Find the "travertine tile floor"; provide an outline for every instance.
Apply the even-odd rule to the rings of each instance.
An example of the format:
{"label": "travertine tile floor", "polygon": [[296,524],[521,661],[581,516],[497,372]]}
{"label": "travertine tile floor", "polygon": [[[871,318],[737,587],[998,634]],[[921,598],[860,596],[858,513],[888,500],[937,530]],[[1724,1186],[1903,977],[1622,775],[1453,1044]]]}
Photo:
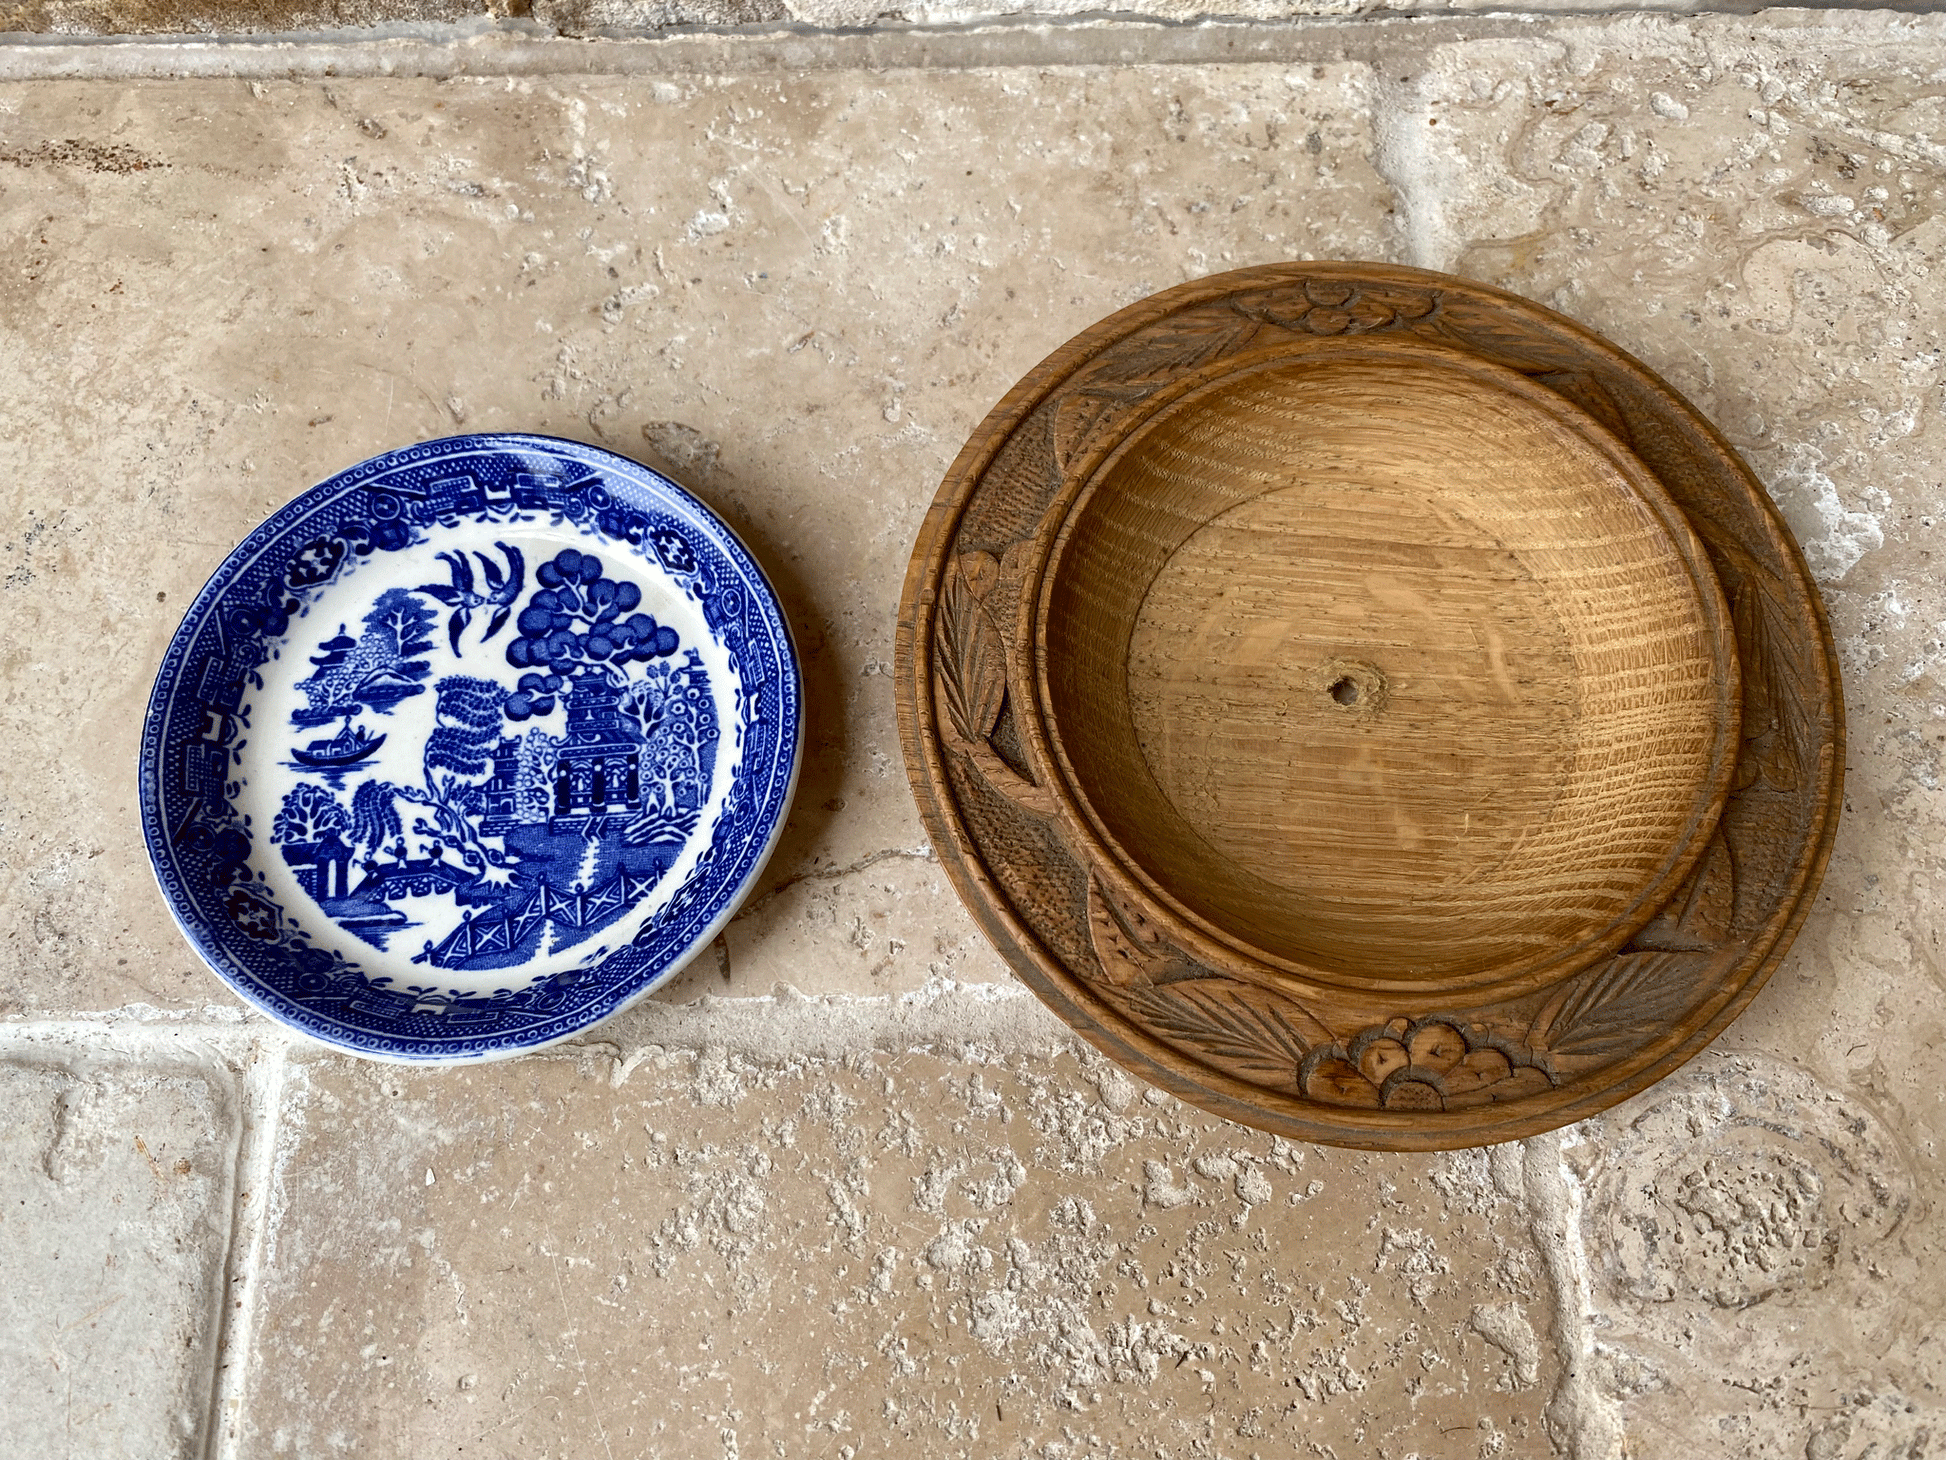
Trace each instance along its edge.
{"label": "travertine tile floor", "polygon": [[[870,69],[873,42],[758,42],[612,42],[466,53],[470,78],[363,77],[373,53],[312,47],[195,60],[199,79],[37,80],[75,54],[0,47],[0,403],[0,1143],[0,1456],[831,1456],[1916,1457],[1942,1435],[1939,1253],[1941,756],[1946,753],[1946,592],[1931,558],[1945,499],[1940,410],[1946,27],[1930,18],[1773,12],[1759,18],[1360,23],[1258,32],[1249,62],[1210,61],[1206,38],[1116,29],[1012,34],[1004,67],[972,36],[927,42],[928,65]],[[1155,288],[1227,266],[1299,256],[1389,258],[1479,276],[1565,309],[1638,353],[1710,412],[1772,488],[1811,554],[1842,642],[1853,736],[1845,831],[1799,949],[1715,1054],[1605,1119],[1516,1147],[1409,1159],[1296,1147],[1202,1117],[1082,1052],[1010,981],[932,862],[903,785],[888,676],[896,598],[910,536],[957,444],[1018,374],[1080,327]],[[136,841],[132,764],[147,683],[180,608],[245,529],[310,481],[379,449],[461,428],[551,430],[663,462],[722,509],[772,568],[800,633],[810,679],[810,751],[794,820],[756,902],[664,996],[548,1056],[462,1073],[399,1072],[294,1046],[227,997],[169,925]]]}

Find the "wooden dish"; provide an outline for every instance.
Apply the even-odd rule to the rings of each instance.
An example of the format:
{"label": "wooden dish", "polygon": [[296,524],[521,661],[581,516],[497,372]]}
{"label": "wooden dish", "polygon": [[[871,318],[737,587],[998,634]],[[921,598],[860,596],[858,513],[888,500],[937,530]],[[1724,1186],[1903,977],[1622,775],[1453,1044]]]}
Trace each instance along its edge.
{"label": "wooden dish", "polygon": [[1704,852],[1721,810],[1738,744],[1738,673],[1728,610],[1692,530],[1651,474],[1608,434],[1543,386],[1471,356],[1407,342],[1356,341],[1225,361],[1131,412],[1130,429],[1070,500],[1041,569],[1033,620],[1037,702],[1029,739],[1044,729],[1065,818],[1090,861],[1171,924],[1171,934],[1265,982],[1387,991],[1540,985],[1610,953],[1652,917]]}
{"label": "wooden dish", "polygon": [[1675,1068],[1735,1016],[1782,954],[1815,886],[1835,825],[1841,728],[1828,628],[1798,552],[1757,483],[1695,412],[1627,355],[1538,306],[1458,280],[1385,266],[1303,264],[1242,271],[1170,290],[1098,325],[1048,359],[998,406],[955,462],[916,544],[901,614],[898,673],[904,750],[923,815],[961,894],[1023,978],[1084,1036],[1147,1078],[1223,1115],[1304,1138],[1371,1147],[1434,1148],[1511,1138],[1587,1115]]}

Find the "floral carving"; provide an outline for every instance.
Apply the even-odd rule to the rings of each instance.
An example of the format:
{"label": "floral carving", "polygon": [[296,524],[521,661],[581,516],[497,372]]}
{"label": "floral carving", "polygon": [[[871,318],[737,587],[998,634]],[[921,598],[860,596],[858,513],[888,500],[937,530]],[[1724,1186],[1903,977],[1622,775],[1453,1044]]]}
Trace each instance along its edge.
{"label": "floral carving", "polygon": [[1348,1044],[1325,1045],[1310,1050],[1299,1073],[1299,1090],[1308,1098],[1325,1104],[1369,1109],[1449,1111],[1516,1099],[1548,1090],[1554,1083],[1526,1050],[1479,1025],[1438,1018],[1413,1021],[1400,1017],[1358,1033]]}
{"label": "floral carving", "polygon": [[[1785,916],[1809,894],[1835,814],[1843,745],[1828,644],[1810,585],[1756,485],[1687,406],[1625,358],[1543,311],[1466,283],[1405,270],[1285,265],[1190,286],[1089,335],[1037,382],[1035,399],[1012,398],[975,434],[988,465],[953,482],[915,549],[928,566],[910,588],[902,622],[899,711],[922,811],[962,896],[989,917],[1003,952],[1042,996],[1116,1057],[1252,1124],[1307,1138],[1383,1149],[1524,1135],[1641,1081],[1640,1053],[1688,1054],[1724,1020],[1724,998],[1760,984],[1796,924]],[[1030,640],[1037,578],[1076,488],[1161,398],[1267,362],[1369,355],[1394,341],[1419,343],[1524,375],[1624,441],[1664,485],[1704,542],[1728,602],[1743,678],[1742,753],[1715,838],[1683,884],[1622,949],[1554,985],[1453,1009],[1436,989],[1376,1006],[1367,991],[1295,984],[1189,936],[1111,872],[1038,759]]]}
{"label": "floral carving", "polygon": [[1338,280],[1310,279],[1299,289],[1287,289],[1240,296],[1233,307],[1246,317],[1289,330],[1323,336],[1380,331],[1423,319],[1435,311],[1439,298],[1431,292],[1365,289]]}

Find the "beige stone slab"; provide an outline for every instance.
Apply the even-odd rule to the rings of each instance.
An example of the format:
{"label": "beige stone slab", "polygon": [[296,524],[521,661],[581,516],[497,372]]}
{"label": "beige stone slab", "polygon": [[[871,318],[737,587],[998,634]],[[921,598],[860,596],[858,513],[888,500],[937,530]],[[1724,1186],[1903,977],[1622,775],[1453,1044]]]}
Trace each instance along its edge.
{"label": "beige stone slab", "polygon": [[4,1393],[0,1451],[10,1456],[198,1457],[206,1440],[241,1119],[234,1081],[215,1059],[102,1056],[45,1050],[0,1055],[0,1393]]}
{"label": "beige stone slab", "polygon": [[1558,1382],[1548,1265],[1531,1236],[1517,1149],[1444,1158],[1378,1157],[1300,1148],[1207,1118],[1093,1060],[1062,1051],[856,1054],[841,1060],[650,1048],[627,1058],[538,1058],[460,1073],[423,1074],[324,1058],[303,1066],[285,1121],[241,1453],[318,1456],[347,1441],[373,1452],[544,1456],[1141,1455],[1546,1456],[1542,1412]]}
{"label": "beige stone slab", "polygon": [[1926,1318],[1938,1301],[1939,1234],[1926,1197],[1915,1200],[1913,1155],[1871,1101],[1824,1084],[1803,1069],[1773,1055],[1712,1053],[1652,1091],[1580,1129],[1568,1155],[1588,1191],[1582,1218],[1596,1320],[1592,1373],[1638,1454],[1863,1456],[1921,1453],[1946,1418],[1936,1396],[1935,1326]]}
{"label": "beige stone slab", "polygon": [[1710,414],[1767,484],[1801,540],[1830,610],[1843,662],[1850,731],[1844,825],[1821,895],[1791,957],[1721,1046],[1747,1062],[1710,1061],[1582,1131],[1600,1398],[1640,1454],[1858,1456],[1909,1453],[1939,1431],[1940,1183],[1934,1159],[1943,1132],[1938,889],[1946,855],[1946,675],[1941,400],[1946,279],[1938,270],[1946,185],[1936,73],[1944,33],[1935,18],[1770,16],[1760,23],[1722,19],[1555,26],[1531,40],[1453,44],[1426,56],[1388,130],[1388,155],[1414,200],[1406,222],[1419,261],[1497,282],[1559,307],[1633,350]]}
{"label": "beige stone slab", "polygon": [[[1518,6],[1481,0],[936,0],[890,8],[883,0],[311,0],[0,0],[0,32],[62,36],[248,36],[385,33],[412,27],[451,27],[467,34],[495,25],[516,34],[592,36],[651,34],[685,26],[748,26],[787,19],[805,26],[893,28],[907,22],[954,24],[1009,17],[1090,17],[1106,13],[1129,19],[1187,20],[1214,17],[1265,21],[1429,13],[1508,12],[1570,13],[1599,9],[1594,0],[1530,0]],[[1681,11],[1703,8],[1693,0],[1653,0],[1642,9]]]}
{"label": "beige stone slab", "polygon": [[0,275],[0,724],[17,773],[0,782],[0,999],[9,1012],[196,1005],[224,998],[169,924],[135,839],[132,762],[149,679],[180,611],[233,543],[299,489],[376,451],[465,428],[551,431],[663,462],[725,514],[773,572],[798,634],[809,680],[807,758],[795,813],[769,874],[778,898],[731,934],[731,983],[867,991],[1003,973],[931,870],[909,871],[895,931],[905,958],[834,956],[788,912],[816,891],[813,923],[842,931],[886,921],[883,881],[840,875],[875,856],[924,850],[896,740],[890,667],[897,596],[917,521],[960,441],[1021,372],[1093,319],[1154,289],[1221,267],[1298,255],[1383,253],[1390,196],[1371,163],[1370,77],[1360,64],[491,81],[28,83],[0,91],[0,235],[17,240]]}
{"label": "beige stone slab", "polygon": [[489,14],[489,5],[468,0],[326,0],[317,4],[270,3],[264,0],[81,0],[0,0],[0,33],[107,36],[166,34],[242,34],[282,31],[317,31],[349,27],[397,25],[402,22],[448,23]]}

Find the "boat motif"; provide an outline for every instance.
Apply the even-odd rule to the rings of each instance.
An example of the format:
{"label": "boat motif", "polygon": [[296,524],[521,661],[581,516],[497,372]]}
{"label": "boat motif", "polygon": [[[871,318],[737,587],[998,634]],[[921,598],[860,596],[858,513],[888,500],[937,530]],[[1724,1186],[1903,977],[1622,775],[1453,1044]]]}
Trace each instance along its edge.
{"label": "boat motif", "polygon": [[346,767],[365,760],[378,751],[386,739],[386,734],[373,735],[361,725],[356,725],[348,718],[345,726],[334,738],[313,740],[303,749],[293,748],[291,752],[294,759],[308,766],[319,768]]}
{"label": "boat motif", "polygon": [[[455,584],[386,589],[370,601],[355,639],[343,625],[309,658],[314,672],[294,684],[308,702],[289,715],[295,729],[344,717],[338,734],[291,751],[293,768],[306,772],[283,795],[269,837],[301,888],[339,928],[368,944],[439,968],[470,971],[518,968],[596,933],[649,894],[676,861],[711,799],[720,733],[709,677],[698,650],[643,609],[640,583],[609,572],[597,555],[567,548],[536,567],[530,595],[525,560],[511,545],[497,544],[508,569],[477,552],[487,583],[505,599],[486,604],[486,632],[461,638],[472,621],[461,591],[475,580],[464,556],[446,555]],[[387,737],[354,722],[362,715],[393,716],[411,702],[420,716],[406,728],[423,739],[416,766],[396,756],[371,760]],[[443,646],[438,639],[438,604],[453,608]],[[416,951],[394,941],[417,927]]]}

